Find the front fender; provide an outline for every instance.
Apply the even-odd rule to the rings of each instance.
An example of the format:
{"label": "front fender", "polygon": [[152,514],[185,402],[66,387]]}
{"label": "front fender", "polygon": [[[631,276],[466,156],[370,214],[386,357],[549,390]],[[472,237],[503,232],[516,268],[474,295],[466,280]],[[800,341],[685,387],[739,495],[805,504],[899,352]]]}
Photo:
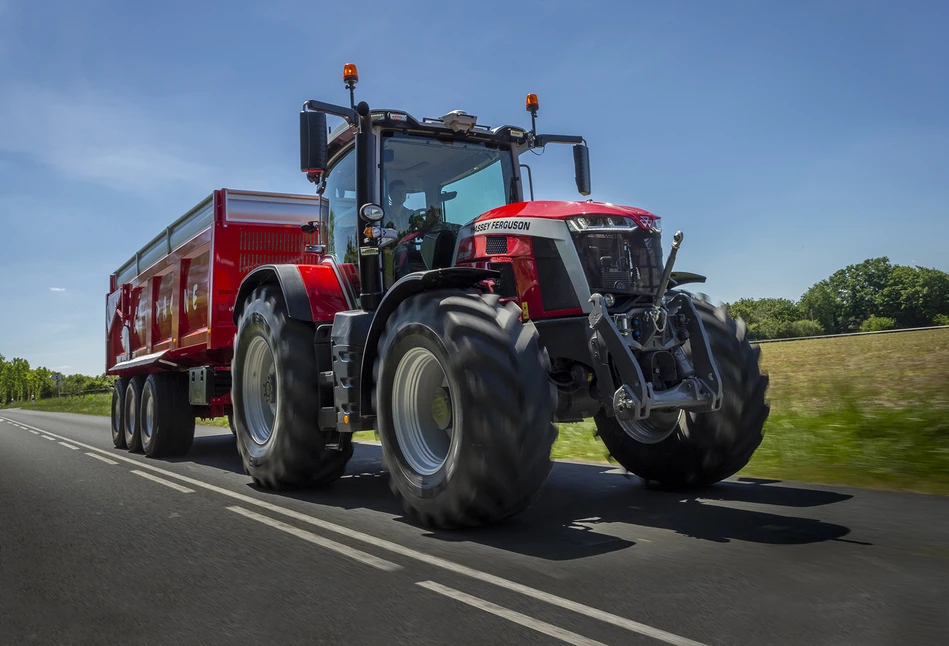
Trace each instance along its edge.
{"label": "front fender", "polygon": [[268,283],[278,284],[286,303],[289,318],[310,322],[331,322],[337,312],[350,309],[339,275],[328,263],[318,265],[297,265],[287,264],[259,266],[245,276],[241,284],[234,302],[233,318],[236,325],[239,318],[246,299],[258,286]]}
{"label": "front fender", "polygon": [[365,343],[360,375],[361,391],[361,402],[360,409],[364,415],[369,414],[373,409],[371,382],[373,366],[377,356],[378,344],[390,316],[404,300],[419,293],[436,289],[453,288],[461,289],[472,286],[486,279],[499,277],[499,272],[485,269],[462,267],[454,267],[411,273],[396,282],[385,294],[374,315]]}

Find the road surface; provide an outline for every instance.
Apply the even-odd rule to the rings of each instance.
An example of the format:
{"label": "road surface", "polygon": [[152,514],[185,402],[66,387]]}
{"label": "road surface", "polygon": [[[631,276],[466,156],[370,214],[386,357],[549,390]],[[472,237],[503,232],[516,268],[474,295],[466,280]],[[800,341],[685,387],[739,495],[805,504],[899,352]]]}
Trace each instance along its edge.
{"label": "road surface", "polygon": [[525,513],[497,527],[465,532],[433,532],[408,524],[390,495],[378,445],[359,444],[346,476],[328,489],[282,494],[257,490],[243,472],[229,431],[201,427],[190,455],[178,460],[155,460],[112,448],[107,419],[21,410],[0,411],[0,643],[245,644],[481,644],[804,645],[949,644],[949,498],[745,479],[724,483],[693,496],[648,490],[608,466],[558,463],[539,500]]}

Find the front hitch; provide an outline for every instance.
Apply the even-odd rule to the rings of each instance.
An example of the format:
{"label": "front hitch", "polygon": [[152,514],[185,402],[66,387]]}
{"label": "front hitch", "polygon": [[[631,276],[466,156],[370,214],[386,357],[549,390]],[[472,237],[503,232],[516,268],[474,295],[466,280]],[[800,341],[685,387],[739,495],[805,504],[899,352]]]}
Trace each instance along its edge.
{"label": "front hitch", "polygon": [[666,316],[684,314],[687,321],[685,331],[691,351],[692,371],[675,386],[657,391],[645,378],[638,360],[633,353],[633,348],[641,350],[643,346],[620,331],[606,309],[602,295],[594,293],[589,300],[594,305],[589,316],[589,340],[592,363],[600,392],[600,400],[608,415],[624,420],[637,420],[647,418],[654,409],[684,409],[696,412],[708,412],[720,409],[722,398],[721,380],[700,318],[690,298],[683,294],[676,294],[667,304]]}

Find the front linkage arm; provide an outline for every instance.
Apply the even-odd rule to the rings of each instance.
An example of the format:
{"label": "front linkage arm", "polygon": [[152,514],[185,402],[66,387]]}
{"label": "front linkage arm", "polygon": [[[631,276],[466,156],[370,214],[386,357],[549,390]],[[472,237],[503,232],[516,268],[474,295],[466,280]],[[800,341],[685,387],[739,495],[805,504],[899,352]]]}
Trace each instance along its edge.
{"label": "front linkage arm", "polygon": [[[624,420],[646,419],[655,408],[677,408],[700,412],[719,410],[722,400],[722,390],[720,376],[710,349],[705,329],[689,297],[680,293],[667,302],[669,314],[685,313],[687,321],[685,332],[689,342],[694,373],[685,378],[677,385],[657,392],[645,378],[641,367],[630,346],[607,311],[600,294],[593,294],[590,300],[594,305],[589,317],[589,347],[602,403],[608,415]],[[617,385],[614,373],[619,380]]]}

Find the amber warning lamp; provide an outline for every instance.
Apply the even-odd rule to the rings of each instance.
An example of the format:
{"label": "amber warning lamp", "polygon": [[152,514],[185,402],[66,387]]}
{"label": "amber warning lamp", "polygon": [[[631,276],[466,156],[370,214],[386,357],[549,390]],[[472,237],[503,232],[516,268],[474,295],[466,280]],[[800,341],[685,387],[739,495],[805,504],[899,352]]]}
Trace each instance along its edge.
{"label": "amber warning lamp", "polygon": [[343,72],[343,78],[346,88],[350,91],[351,107],[355,107],[354,94],[354,89],[357,82],[358,84],[358,71],[355,64],[348,63],[344,65]]}
{"label": "amber warning lamp", "polygon": [[532,129],[531,131],[532,135],[536,135],[536,116],[539,109],[539,101],[537,95],[532,93],[527,94],[525,103],[527,111],[531,114],[532,122]]}

